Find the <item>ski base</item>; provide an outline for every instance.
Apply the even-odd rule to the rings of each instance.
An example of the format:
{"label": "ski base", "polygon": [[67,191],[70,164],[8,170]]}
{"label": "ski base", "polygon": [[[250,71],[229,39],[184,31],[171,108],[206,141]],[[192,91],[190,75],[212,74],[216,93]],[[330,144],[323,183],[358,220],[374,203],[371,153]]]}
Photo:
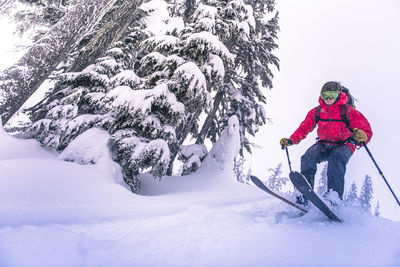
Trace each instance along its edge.
{"label": "ski base", "polygon": [[304,213],[304,214],[308,212],[308,210],[301,206],[297,204],[274,192],[266,186],[265,185],[260,179],[255,176],[251,175],[250,178],[253,183],[259,188],[271,195],[277,198],[291,206],[299,210]]}
{"label": "ski base", "polygon": [[327,206],[313,190],[310,185],[306,179],[301,173],[292,171],[291,173],[290,171],[289,177],[296,189],[297,189],[312,203],[323,213],[330,219],[334,221],[341,222],[342,222],[342,219],[341,219]]}

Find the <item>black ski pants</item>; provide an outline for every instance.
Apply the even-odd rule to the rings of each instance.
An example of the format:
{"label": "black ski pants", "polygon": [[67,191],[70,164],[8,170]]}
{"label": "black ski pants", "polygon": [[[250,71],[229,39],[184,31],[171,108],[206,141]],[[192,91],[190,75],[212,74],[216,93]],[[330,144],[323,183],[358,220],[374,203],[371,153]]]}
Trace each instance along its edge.
{"label": "black ski pants", "polygon": [[317,169],[317,164],[322,163],[320,162],[328,161],[327,173],[327,177],[328,191],[331,190],[336,191],[342,200],[344,189],[344,178],[346,170],[346,166],[349,160],[352,155],[351,149],[346,145],[333,145],[325,144],[321,142],[317,142],[309,148],[301,158],[301,172],[305,177],[313,188],[315,176]]}

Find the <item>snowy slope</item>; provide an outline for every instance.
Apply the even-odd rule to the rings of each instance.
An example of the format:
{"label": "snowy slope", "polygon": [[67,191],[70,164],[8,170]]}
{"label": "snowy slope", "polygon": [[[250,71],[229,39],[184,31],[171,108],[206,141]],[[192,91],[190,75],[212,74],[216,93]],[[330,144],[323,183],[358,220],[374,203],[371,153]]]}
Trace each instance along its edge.
{"label": "snowy slope", "polygon": [[115,180],[115,170],[108,169],[109,165],[103,162],[92,165],[81,165],[56,159],[56,155],[44,151],[33,140],[18,140],[0,131],[0,266],[220,266],[400,266],[400,223],[361,214],[348,210],[342,211],[345,223],[335,223],[328,221],[316,209],[306,216],[295,219],[276,220],[281,211],[292,212],[291,208],[267,195],[253,186],[236,182],[229,169],[204,168],[194,175],[183,177],[164,177],[160,182],[148,176],[142,176],[143,185],[139,195],[132,194]]}

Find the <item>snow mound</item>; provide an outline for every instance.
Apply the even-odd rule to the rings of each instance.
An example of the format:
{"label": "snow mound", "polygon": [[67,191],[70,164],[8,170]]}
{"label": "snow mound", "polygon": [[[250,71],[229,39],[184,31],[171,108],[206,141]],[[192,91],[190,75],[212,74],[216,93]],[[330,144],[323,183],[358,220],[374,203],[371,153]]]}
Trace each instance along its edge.
{"label": "snow mound", "polygon": [[98,162],[102,159],[106,158],[110,158],[109,153],[107,146],[108,141],[110,137],[109,132],[96,128],[91,128],[78,136],[69,144],[59,156],[58,159],[63,160],[74,162],[82,164],[93,164]]}
{"label": "snow mound", "polygon": [[233,165],[234,159],[239,153],[240,147],[240,143],[239,122],[237,116],[231,116],[228,121],[228,125],[222,132],[220,137],[214,145],[205,159],[201,167],[202,169],[206,169],[219,170],[217,169],[226,170],[233,170]]}
{"label": "snow mound", "polygon": [[19,158],[33,158],[31,157],[40,158],[54,158],[56,155],[56,153],[52,153],[41,148],[40,143],[35,140],[31,140],[19,139],[12,136],[5,132],[3,128],[1,122],[1,118],[0,121],[0,160],[12,159]]}
{"label": "snow mound", "polygon": [[128,204],[132,202],[132,193],[116,183],[111,175],[95,165],[86,166],[54,159],[17,159],[0,161],[0,214],[0,225],[76,221],[91,219],[108,215],[109,211],[121,205],[121,203]]}

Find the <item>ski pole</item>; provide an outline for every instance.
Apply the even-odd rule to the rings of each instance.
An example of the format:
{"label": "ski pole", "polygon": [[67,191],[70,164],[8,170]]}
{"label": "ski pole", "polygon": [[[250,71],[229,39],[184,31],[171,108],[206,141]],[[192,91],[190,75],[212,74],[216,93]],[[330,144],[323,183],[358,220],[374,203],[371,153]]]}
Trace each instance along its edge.
{"label": "ski pole", "polygon": [[383,173],[376,162],[372,154],[365,143],[363,145],[365,148],[368,154],[377,168],[379,172],[379,173],[384,180],[389,189],[397,202],[397,203],[400,207],[400,203],[398,199],[388,182],[383,174]]}
{"label": "ski pole", "polygon": [[286,146],[285,148],[288,161],[289,167],[290,172],[292,172],[291,163],[289,155],[288,149]]}

